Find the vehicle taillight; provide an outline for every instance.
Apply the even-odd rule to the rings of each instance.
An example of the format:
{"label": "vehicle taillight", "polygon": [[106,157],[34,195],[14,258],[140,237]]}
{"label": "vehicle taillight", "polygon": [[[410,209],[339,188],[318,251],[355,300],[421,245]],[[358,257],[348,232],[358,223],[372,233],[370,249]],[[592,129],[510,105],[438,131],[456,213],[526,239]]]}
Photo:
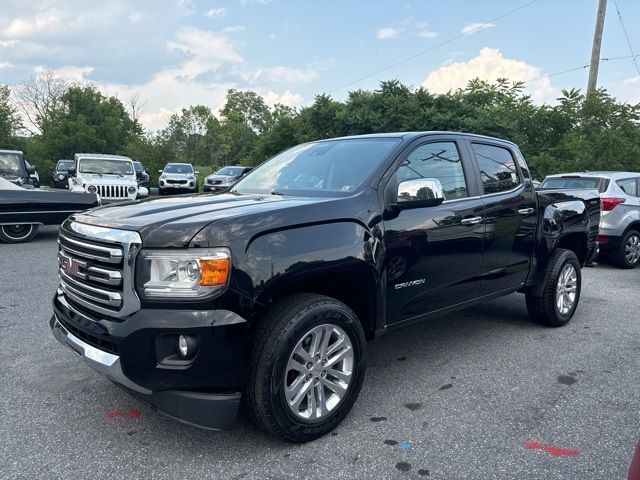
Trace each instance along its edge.
{"label": "vehicle taillight", "polygon": [[613,210],[618,204],[626,202],[624,198],[602,198],[601,201],[601,210],[606,212],[609,211]]}

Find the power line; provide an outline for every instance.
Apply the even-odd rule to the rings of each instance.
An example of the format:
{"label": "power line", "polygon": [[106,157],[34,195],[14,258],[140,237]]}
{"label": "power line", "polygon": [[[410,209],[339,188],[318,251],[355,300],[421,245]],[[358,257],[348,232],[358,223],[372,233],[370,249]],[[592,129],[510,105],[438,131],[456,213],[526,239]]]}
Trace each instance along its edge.
{"label": "power line", "polygon": [[[590,67],[590,63],[587,64],[577,67],[553,73],[544,75],[523,81],[521,82],[525,84],[531,82],[564,74],[575,71],[580,70],[586,69]],[[640,57],[640,54],[636,54],[632,55],[623,56],[615,57],[605,57],[601,58],[598,62],[599,64],[603,62],[619,60],[632,58],[635,62],[637,57]]]}
{"label": "power line", "polygon": [[343,85],[327,93],[332,94],[345,88],[349,87],[362,81],[398,66],[452,42],[462,37],[467,36],[478,30],[489,26],[494,22],[514,13],[536,2],[538,0],[531,0],[517,7],[472,28],[466,31],[439,43],[429,48],[412,55],[371,73]]}
{"label": "power line", "polygon": [[614,0],[614,4],[616,8],[619,20],[627,42],[630,52],[633,57],[633,62],[639,75],[640,75],[640,68],[637,61],[636,56],[633,50],[628,34],[623,21],[621,13],[616,0]]}

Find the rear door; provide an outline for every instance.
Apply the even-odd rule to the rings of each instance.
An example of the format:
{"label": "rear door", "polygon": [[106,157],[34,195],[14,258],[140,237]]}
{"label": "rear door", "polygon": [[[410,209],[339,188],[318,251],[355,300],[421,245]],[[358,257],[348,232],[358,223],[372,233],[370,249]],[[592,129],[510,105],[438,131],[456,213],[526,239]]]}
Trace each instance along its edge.
{"label": "rear door", "polygon": [[529,272],[531,259],[535,243],[535,235],[538,215],[536,197],[532,181],[520,152],[510,143],[475,137],[467,137],[469,149],[475,159],[475,166],[485,212],[485,227],[484,260],[482,268],[481,296],[517,287],[524,283]]}

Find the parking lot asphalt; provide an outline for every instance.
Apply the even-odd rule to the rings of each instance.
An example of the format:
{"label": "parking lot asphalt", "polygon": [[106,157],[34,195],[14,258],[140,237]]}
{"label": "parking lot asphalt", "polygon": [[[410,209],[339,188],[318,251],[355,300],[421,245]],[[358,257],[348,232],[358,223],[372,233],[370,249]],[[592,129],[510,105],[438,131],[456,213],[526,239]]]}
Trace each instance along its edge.
{"label": "parking lot asphalt", "polygon": [[369,344],[369,365],[364,387],[350,415],[332,434],[308,444],[292,445],[267,436],[241,417],[232,431],[210,432],[186,426],[159,415],[96,374],[52,337],[48,325],[51,299],[56,287],[56,227],[45,227],[32,244],[0,246],[0,479],[68,478],[117,479],[176,478],[293,479],[312,478],[547,479],[624,479],[640,434],[640,270],[620,270],[606,264],[584,270],[582,298],[574,319],[563,329],[544,328],[529,321],[522,296],[517,294],[390,333]]}

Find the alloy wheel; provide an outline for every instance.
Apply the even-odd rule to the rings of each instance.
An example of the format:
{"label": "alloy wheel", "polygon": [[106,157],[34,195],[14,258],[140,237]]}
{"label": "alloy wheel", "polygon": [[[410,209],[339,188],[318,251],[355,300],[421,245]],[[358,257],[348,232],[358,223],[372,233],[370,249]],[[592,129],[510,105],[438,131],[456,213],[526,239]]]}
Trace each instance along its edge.
{"label": "alloy wheel", "polygon": [[640,236],[633,233],[628,239],[625,245],[625,257],[627,261],[630,265],[635,265],[640,258]]}
{"label": "alloy wheel", "polygon": [[558,278],[556,293],[556,308],[561,315],[567,315],[573,307],[575,303],[577,292],[577,273],[574,265],[567,263],[562,269]]}
{"label": "alloy wheel", "polygon": [[354,353],[351,341],[343,329],[333,324],[324,324],[313,328],[302,337],[290,354],[285,371],[284,391],[287,404],[292,412],[298,417],[308,421],[324,420],[344,400],[352,380],[354,365]]}

